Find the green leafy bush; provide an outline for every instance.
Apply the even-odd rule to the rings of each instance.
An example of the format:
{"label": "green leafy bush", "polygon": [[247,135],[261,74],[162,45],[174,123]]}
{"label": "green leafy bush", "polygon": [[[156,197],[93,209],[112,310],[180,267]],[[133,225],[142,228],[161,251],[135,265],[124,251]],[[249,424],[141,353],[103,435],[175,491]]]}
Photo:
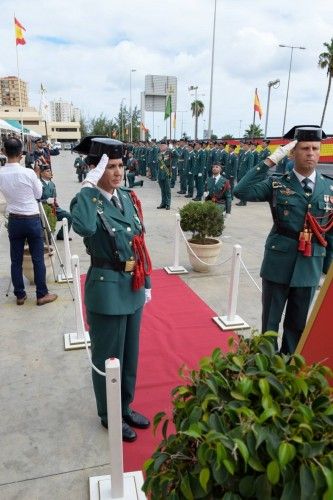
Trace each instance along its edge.
{"label": "green leafy bush", "polygon": [[252,499],[310,500],[318,499],[329,500],[333,499],[333,406],[332,393],[326,377],[332,375],[330,369],[319,364],[308,366],[301,355],[286,356],[275,353],[274,346],[275,333],[269,332],[263,335],[256,335],[248,340],[240,339],[238,346],[232,346],[232,351],[224,355],[218,347],[211,356],[201,359],[199,370],[180,370],[185,383],[173,389],[173,421],[177,431],[168,435],[168,420],[163,412],[156,415],[154,421],[155,428],[162,424],[163,439],[153,456],[145,463],[146,477],[143,489],[154,500],[212,499],[227,500]]}
{"label": "green leafy bush", "polygon": [[194,243],[205,244],[211,243],[210,237],[216,238],[222,234],[224,227],[224,222],[223,213],[220,207],[216,204],[210,201],[201,203],[192,201],[185,205],[180,210],[180,224],[183,231],[188,231],[192,232],[192,237],[190,241]]}

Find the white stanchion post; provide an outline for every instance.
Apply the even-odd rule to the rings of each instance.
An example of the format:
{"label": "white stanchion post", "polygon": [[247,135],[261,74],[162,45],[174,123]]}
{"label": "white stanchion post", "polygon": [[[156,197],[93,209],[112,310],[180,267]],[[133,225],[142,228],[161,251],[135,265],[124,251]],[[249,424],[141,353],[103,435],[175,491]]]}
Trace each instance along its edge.
{"label": "white stanchion post", "polygon": [[82,312],[81,286],[80,279],[80,274],[79,259],[77,255],[73,255],[71,258],[71,270],[73,278],[74,292],[75,317],[76,321],[76,332],[64,334],[65,350],[69,350],[85,348],[84,336],[90,346],[90,341],[89,332],[85,331],[84,322]]}
{"label": "white stanchion post", "polygon": [[64,246],[64,268],[65,272],[63,272],[58,275],[58,280],[56,280],[60,283],[64,283],[71,282],[73,281],[73,277],[71,267],[71,255],[69,242],[68,223],[67,219],[65,216],[62,220],[63,224]]}
{"label": "white stanchion post", "polygon": [[180,238],[180,215],[178,212],[176,215],[175,231],[174,250],[174,262],[173,266],[168,266],[164,267],[164,270],[169,274],[185,274],[189,272],[184,268],[185,267],[179,265],[179,260]]}
{"label": "white stanchion post", "polygon": [[247,329],[251,327],[240,317],[236,313],[237,307],[238,291],[239,285],[241,250],[241,246],[237,243],[233,248],[233,252],[231,273],[231,277],[229,287],[228,301],[227,310],[227,316],[222,316],[214,317],[213,319],[218,325],[222,330],[230,330]]}
{"label": "white stanchion post", "polygon": [[143,476],[141,471],[123,473],[122,421],[121,400],[121,385],[120,364],[118,358],[106,359],[105,365],[108,418],[108,426],[110,457],[111,475],[89,477],[90,496],[90,500],[109,500],[114,499],[135,500],[133,499],[142,500],[146,498],[141,489],[143,482]]}

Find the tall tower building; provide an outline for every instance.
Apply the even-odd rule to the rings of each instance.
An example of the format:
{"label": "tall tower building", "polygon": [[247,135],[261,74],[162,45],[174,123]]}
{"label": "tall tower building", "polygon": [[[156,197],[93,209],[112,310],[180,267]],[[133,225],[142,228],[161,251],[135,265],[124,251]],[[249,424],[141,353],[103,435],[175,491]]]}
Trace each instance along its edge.
{"label": "tall tower building", "polygon": [[80,110],[74,107],[72,103],[65,102],[60,99],[57,101],[50,101],[51,111],[51,121],[62,122],[80,121]]}
{"label": "tall tower building", "polygon": [[[27,85],[25,81],[19,79],[15,76],[9,76],[0,78],[0,106],[13,106],[20,107],[20,104],[24,108],[29,106],[27,89]],[[21,92],[21,102],[20,97],[19,92]]]}

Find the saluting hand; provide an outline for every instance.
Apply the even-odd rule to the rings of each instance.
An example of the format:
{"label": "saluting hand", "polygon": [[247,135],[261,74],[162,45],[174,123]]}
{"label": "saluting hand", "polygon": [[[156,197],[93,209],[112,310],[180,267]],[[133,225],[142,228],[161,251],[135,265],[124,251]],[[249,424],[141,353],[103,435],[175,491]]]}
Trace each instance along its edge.
{"label": "saluting hand", "polygon": [[85,179],[82,184],[83,187],[87,187],[87,184],[91,184],[92,186],[96,186],[99,180],[100,180],[104,173],[109,160],[108,156],[104,153],[103,155],[96,167],[89,171]]}
{"label": "saluting hand", "polygon": [[274,166],[286,156],[293,150],[297,143],[297,140],[294,140],[289,143],[276,149],[271,155],[269,155],[265,161],[268,160],[272,163],[271,164],[267,163],[271,166]]}

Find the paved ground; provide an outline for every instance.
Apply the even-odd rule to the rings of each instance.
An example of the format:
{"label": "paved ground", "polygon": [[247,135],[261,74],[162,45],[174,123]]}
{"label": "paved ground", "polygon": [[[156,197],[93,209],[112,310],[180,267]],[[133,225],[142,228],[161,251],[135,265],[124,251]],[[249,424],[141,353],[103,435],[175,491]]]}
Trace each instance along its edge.
{"label": "paved ground", "polygon": [[[17,307],[13,295],[5,296],[9,281],[9,254],[6,230],[2,229],[0,236],[0,302],[1,316],[0,337],[1,341],[0,370],[1,389],[0,398],[0,498],[8,500],[84,500],[88,498],[88,476],[107,474],[108,455],[107,436],[96,415],[89,370],[85,350],[64,352],[63,334],[74,330],[75,321],[73,304],[67,285],[50,283],[50,290],[59,294],[58,301],[43,307],[36,307],[33,286],[27,289],[28,299],[24,306]],[[243,260],[254,279],[260,284],[259,273],[265,238],[271,224],[270,212],[267,204],[251,203],[246,207],[234,206],[222,237],[223,245],[222,261],[231,256],[233,244],[239,243],[242,247]],[[172,207],[170,211],[156,210],[160,197],[157,183],[145,179],[143,188],[136,188],[144,207],[148,244],[155,269],[172,264],[175,214],[185,201],[183,196],[175,194],[178,186],[173,190]],[[201,274],[191,271],[183,277],[187,284],[220,315],[226,310],[231,262],[215,267],[209,274]],[[65,151],[53,159],[54,179],[57,186],[59,204],[64,208],[68,208],[70,200],[80,187],[74,173],[73,163],[75,158],[70,152]],[[240,280],[238,313],[250,324],[257,328],[260,324],[260,293],[243,270]],[[81,272],[87,271],[89,260],[80,237],[74,234],[70,250],[80,256]],[[189,269],[185,244],[181,244],[180,263]],[[59,252],[63,255],[63,245],[60,241]]]}

